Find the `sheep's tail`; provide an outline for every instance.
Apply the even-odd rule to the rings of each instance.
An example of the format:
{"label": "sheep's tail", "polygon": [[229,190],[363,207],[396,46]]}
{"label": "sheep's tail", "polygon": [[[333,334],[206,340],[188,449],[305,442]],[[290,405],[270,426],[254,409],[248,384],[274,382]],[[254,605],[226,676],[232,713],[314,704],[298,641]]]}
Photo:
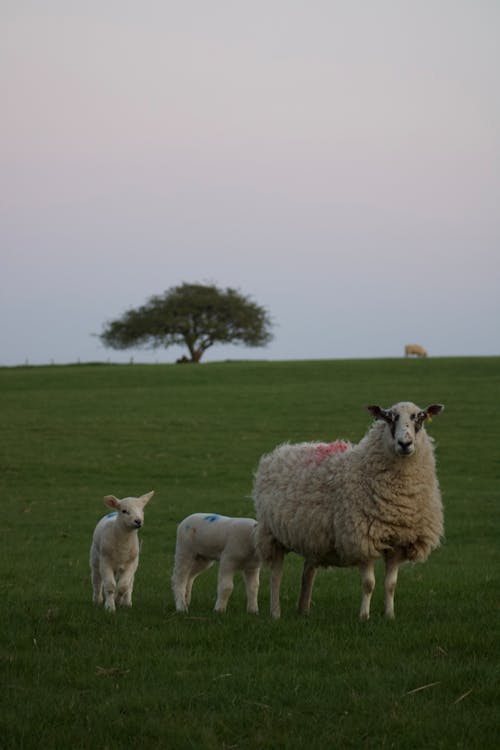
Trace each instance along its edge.
{"label": "sheep's tail", "polygon": [[278,542],[270,531],[262,523],[258,521],[254,530],[254,535],[256,550],[261,560],[267,565],[271,565],[276,556],[277,553],[283,549],[282,545]]}

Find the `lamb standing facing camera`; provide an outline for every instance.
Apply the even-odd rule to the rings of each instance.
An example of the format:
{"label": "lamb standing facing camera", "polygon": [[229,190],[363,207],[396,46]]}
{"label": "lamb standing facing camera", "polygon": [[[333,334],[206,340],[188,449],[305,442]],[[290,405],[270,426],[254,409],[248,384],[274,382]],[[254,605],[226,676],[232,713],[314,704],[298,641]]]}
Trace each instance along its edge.
{"label": "lamb standing facing camera", "polygon": [[93,589],[93,602],[102,605],[104,589],[105,609],[111,612],[115,612],[115,599],[118,604],[131,607],[134,578],[139,562],[139,550],[138,529],[142,527],[144,519],[144,508],[154,494],[153,491],[140,497],[128,497],[121,500],[111,495],[104,497],[104,504],[114,510],[99,521],[94,531],[90,554],[91,577]]}
{"label": "lamb standing facing camera", "polygon": [[376,420],[360,443],[344,450],[328,451],[322,443],[284,444],[262,458],[255,475],[253,496],[257,515],[257,548],[263,560],[271,566],[271,613],[274,618],[280,617],[279,595],[285,552],[294,551],[305,558],[298,607],[301,614],[309,611],[314,577],[319,566],[360,567],[362,578],[361,619],[369,619],[371,596],[375,585],[374,564],[379,557],[385,559],[385,615],[394,618],[394,598],[399,566],[406,560],[423,562],[439,544],[443,531],[443,518],[440,492],[436,475],[433,443],[425,431],[424,422],[442,411],[443,406],[435,404],[423,410],[411,402],[401,402],[386,410],[376,406],[366,407]]}
{"label": "lamb standing facing camera", "polygon": [[215,514],[195,513],[181,521],[177,529],[174,572],[172,578],[172,587],[177,611],[186,612],[190,604],[193,583],[196,577],[218,560],[219,564],[216,605],[214,611],[225,612],[232,589],[235,571],[242,571],[245,582],[247,597],[247,612],[258,614],[258,597],[260,562],[256,552],[254,535],[256,520],[249,518],[233,518]]}

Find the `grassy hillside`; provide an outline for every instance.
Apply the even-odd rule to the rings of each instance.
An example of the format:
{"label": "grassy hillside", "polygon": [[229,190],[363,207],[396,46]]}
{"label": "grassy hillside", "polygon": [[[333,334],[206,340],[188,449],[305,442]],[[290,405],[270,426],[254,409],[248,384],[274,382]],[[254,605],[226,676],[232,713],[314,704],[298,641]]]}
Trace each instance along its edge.
{"label": "grassy hillside", "polygon": [[[0,546],[0,748],[227,748],[487,748],[495,746],[498,723],[499,508],[500,358],[307,362],[241,362],[184,366],[90,366],[0,369],[2,428],[0,435],[2,542]],[[396,596],[396,622],[386,622],[379,614],[382,604],[381,568],[369,623],[357,622],[361,591],[357,570],[331,570],[318,573],[310,618],[302,619],[295,614],[301,560],[288,555],[282,592],[283,619],[273,623],[268,616],[268,575],[262,574],[259,618],[246,615],[242,581],[238,579],[226,616],[212,614],[217,570],[212,569],[196,581],[190,615],[175,615],[170,589],[176,523],[192,511],[215,511],[232,515],[252,515],[251,475],[261,454],[286,440],[361,438],[371,420],[363,405],[374,402],[386,406],[403,399],[444,403],[447,410],[427,427],[437,442],[438,469],[445,505],[446,541],[425,565],[403,567]],[[153,489],[157,492],[147,509],[133,609],[112,616],[92,606],[87,558],[93,526],[105,511],[101,496],[139,494]]]}

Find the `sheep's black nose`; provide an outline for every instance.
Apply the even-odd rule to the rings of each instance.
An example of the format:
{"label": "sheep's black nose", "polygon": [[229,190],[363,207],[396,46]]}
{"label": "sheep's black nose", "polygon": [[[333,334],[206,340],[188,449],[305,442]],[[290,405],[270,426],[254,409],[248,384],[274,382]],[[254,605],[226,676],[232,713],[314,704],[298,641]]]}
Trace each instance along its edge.
{"label": "sheep's black nose", "polygon": [[408,452],[410,449],[412,445],[412,441],[406,441],[398,440],[398,442],[400,446],[404,452]]}
{"label": "sheep's black nose", "polygon": [[140,528],[142,524],[143,523],[139,520],[137,518],[134,522],[137,527]]}

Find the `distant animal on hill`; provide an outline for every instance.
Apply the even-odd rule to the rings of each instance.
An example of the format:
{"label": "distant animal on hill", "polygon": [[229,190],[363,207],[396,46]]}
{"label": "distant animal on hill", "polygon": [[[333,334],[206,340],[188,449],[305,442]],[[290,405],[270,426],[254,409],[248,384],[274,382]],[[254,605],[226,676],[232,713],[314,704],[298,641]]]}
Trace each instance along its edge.
{"label": "distant animal on hill", "polygon": [[427,351],[421,345],[415,344],[406,344],[405,347],[405,357],[413,356],[418,357],[427,357]]}
{"label": "distant animal on hill", "polygon": [[233,518],[216,514],[196,513],[189,516],[179,523],[177,530],[174,572],[172,578],[172,587],[177,611],[187,611],[190,604],[193,583],[196,577],[218,560],[219,564],[216,605],[214,611],[225,612],[232,589],[235,571],[242,571],[245,582],[247,597],[247,612],[258,614],[258,598],[260,562],[256,552],[254,534],[256,520],[249,518]]}
{"label": "distant animal on hill", "polygon": [[324,443],[284,444],[262,457],[255,475],[253,493],[257,519],[256,539],[259,555],[271,568],[271,616],[280,617],[279,595],[285,554],[291,550],[305,558],[298,607],[301,613],[309,613],[314,579],[319,566],[359,567],[362,575],[362,598],[360,619],[369,619],[371,598],[375,583],[374,564],[379,557],[385,560],[385,615],[394,618],[394,597],[399,567],[405,560],[424,561],[439,544],[443,529],[443,516],[440,492],[436,475],[433,443],[423,424],[442,411],[443,405],[434,404],[422,410],[412,402],[400,402],[387,410],[374,405],[366,407],[376,420],[360,443],[341,450],[326,450]]}
{"label": "distant animal on hill", "polygon": [[154,494],[153,491],[140,497],[128,497],[121,500],[111,495],[104,497],[104,503],[113,511],[102,518],[95,527],[90,552],[91,577],[93,590],[93,601],[98,605],[102,604],[104,590],[105,610],[115,612],[115,601],[120,605],[131,607],[134,578],[139,562],[139,550],[138,531],[144,524],[144,508]]}

